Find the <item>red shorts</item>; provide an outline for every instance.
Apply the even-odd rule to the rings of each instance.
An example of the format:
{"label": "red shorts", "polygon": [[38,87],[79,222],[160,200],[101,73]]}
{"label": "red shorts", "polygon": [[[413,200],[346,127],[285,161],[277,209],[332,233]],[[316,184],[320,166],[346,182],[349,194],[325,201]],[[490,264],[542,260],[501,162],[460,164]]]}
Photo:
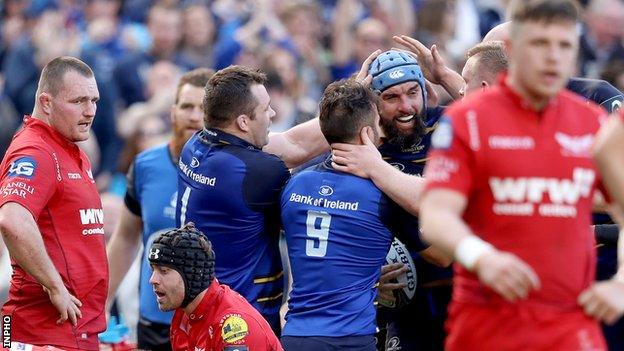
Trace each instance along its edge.
{"label": "red shorts", "polygon": [[510,304],[501,305],[496,307],[452,302],[446,327],[448,332],[446,343],[446,351],[501,351],[524,350],[539,351],[608,351],[599,325],[597,321],[585,315],[581,309],[567,312],[557,311],[551,309],[531,306]]}

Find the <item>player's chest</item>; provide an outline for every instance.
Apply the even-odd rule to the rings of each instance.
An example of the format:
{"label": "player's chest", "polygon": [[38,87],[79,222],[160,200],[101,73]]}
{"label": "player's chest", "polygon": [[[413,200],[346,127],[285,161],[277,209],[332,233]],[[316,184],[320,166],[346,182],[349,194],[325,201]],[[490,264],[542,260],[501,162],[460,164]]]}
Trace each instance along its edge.
{"label": "player's chest", "polygon": [[594,131],[590,129],[570,128],[561,127],[557,128],[546,128],[535,124],[521,125],[483,129],[483,135],[470,138],[469,143],[471,148],[476,151],[476,166],[485,176],[504,177],[525,177],[568,178],[572,177],[581,170],[595,177],[595,168],[591,152],[595,138]]}

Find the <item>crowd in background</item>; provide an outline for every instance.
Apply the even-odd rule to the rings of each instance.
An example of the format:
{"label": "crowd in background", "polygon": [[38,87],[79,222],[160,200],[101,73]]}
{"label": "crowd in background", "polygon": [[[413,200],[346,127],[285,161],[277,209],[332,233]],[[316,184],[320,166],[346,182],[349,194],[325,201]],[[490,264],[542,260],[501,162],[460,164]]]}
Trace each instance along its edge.
{"label": "crowd in background", "polygon": [[[152,0],[3,0],[0,36],[0,152],[2,156],[13,132],[20,126],[23,114],[31,114],[39,71],[51,58],[61,55],[77,55],[94,69],[101,97],[93,130],[95,136],[86,147],[95,166],[100,189],[117,189],[114,174],[124,174],[133,156],[138,152],[166,138],[169,128],[168,116],[177,80],[181,73],[200,66],[218,70],[232,64],[242,64],[259,68],[269,75],[268,90],[278,117],[271,130],[281,131],[315,116],[319,97],[327,84],[337,79],[351,76],[374,49],[392,47],[391,35],[402,34],[413,36],[428,46],[436,44],[450,66],[459,69],[463,65],[466,50],[479,41],[488,30],[505,19],[509,0]],[[578,75],[593,78],[602,78],[624,91],[624,0],[585,0],[585,22],[578,64]]]}
{"label": "crowd in background", "polygon": [[[177,83],[181,74],[195,67],[207,67],[217,70],[233,64],[241,64],[262,69],[268,76],[267,88],[277,115],[271,131],[282,131],[316,116],[320,96],[329,82],[352,75],[374,49],[390,49],[393,35],[404,34],[414,37],[429,47],[435,43],[448,65],[459,72],[464,63],[466,50],[478,42],[491,28],[505,20],[510,0],[129,0],[0,0],[0,156],[3,156],[13,134],[20,127],[23,115],[32,113],[40,70],[53,58],[62,55],[77,56],[90,65],[95,73],[100,95],[92,137],[82,145],[90,156],[107,213],[107,233],[112,231],[124,191],[124,176],[132,159],[138,152],[166,140],[170,131],[169,117]],[[584,0],[585,14],[577,70],[577,76],[605,79],[624,92],[624,0]],[[440,90],[440,96],[444,103],[445,95]]]}

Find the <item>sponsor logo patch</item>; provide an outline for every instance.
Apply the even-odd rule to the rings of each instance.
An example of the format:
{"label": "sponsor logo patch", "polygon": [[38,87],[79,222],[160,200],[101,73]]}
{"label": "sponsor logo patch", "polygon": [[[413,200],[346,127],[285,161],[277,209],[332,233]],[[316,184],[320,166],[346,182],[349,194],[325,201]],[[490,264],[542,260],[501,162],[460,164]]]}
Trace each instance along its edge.
{"label": "sponsor logo patch", "polygon": [[397,69],[389,73],[389,77],[392,79],[398,79],[406,75],[402,69]]}
{"label": "sponsor logo patch", "polygon": [[249,333],[248,325],[244,319],[239,315],[234,315],[230,314],[225,316],[225,320],[223,321],[222,326],[221,334],[222,338],[225,343],[232,343],[243,342],[245,338]]}
{"label": "sponsor logo patch", "polygon": [[590,157],[591,152],[591,148],[593,144],[594,140],[594,134],[588,134],[580,136],[573,136],[569,135],[559,132],[555,133],[555,139],[561,147],[561,152],[563,156],[582,157]]}
{"label": "sponsor logo patch", "polygon": [[14,180],[8,183],[0,189],[0,195],[4,198],[11,196],[18,196],[25,199],[28,195],[33,195],[35,191],[35,188],[22,181]]}
{"label": "sponsor logo patch", "polygon": [[21,157],[11,163],[9,169],[8,173],[8,177],[20,177],[29,179],[33,177],[36,169],[36,162],[32,157],[24,156],[26,157]]}
{"label": "sponsor logo patch", "polygon": [[333,190],[330,186],[324,185],[320,187],[319,194],[323,196],[328,196],[332,195],[334,191]]}
{"label": "sponsor logo patch", "polygon": [[229,344],[238,343],[236,342],[242,343],[249,332],[249,328],[246,321],[239,315],[230,314],[225,316],[226,317],[221,326],[221,338],[223,338],[223,341]]}
{"label": "sponsor logo patch", "polygon": [[535,143],[533,138],[528,136],[505,136],[493,135],[488,138],[488,144],[491,149],[514,150],[529,150],[535,148]]}

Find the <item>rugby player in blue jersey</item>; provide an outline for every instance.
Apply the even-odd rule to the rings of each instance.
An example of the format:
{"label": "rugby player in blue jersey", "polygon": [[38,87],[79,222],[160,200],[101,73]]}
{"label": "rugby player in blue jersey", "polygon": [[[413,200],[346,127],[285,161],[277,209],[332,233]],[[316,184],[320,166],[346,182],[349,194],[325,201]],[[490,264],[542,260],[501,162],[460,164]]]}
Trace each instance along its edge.
{"label": "rugby player in blue jersey", "polygon": [[[325,161],[300,172],[288,182],[281,196],[281,217],[287,243],[293,279],[292,289],[288,303],[289,307],[282,336],[284,350],[314,351],[335,350],[375,350],[376,314],[374,303],[377,293],[376,284],[380,276],[380,272],[394,235],[398,236],[418,252],[426,248],[420,241],[417,220],[392,202],[369,180],[333,170],[329,156]],[[328,142],[360,143],[360,131],[368,127],[369,138],[379,140],[379,115],[376,104],[377,96],[367,87],[353,80],[331,83],[323,95],[320,105],[320,127]]]}
{"label": "rugby player in blue jersey", "polygon": [[[172,136],[169,142],[146,150],[136,156],[128,173],[127,191],[124,200],[125,204],[118,225],[107,246],[110,276],[107,306],[114,300],[118,287],[126,275],[137,253],[140,243],[145,247],[150,247],[151,243],[158,235],[175,227],[175,211],[177,184],[177,161],[184,143],[197,131],[203,128],[203,113],[201,107],[204,95],[204,87],[213,72],[207,69],[197,69],[184,74],[178,83],[175,102],[171,109]],[[139,299],[139,320],[137,328],[138,348],[148,350],[171,350],[169,339],[169,331],[172,313],[160,311],[150,284],[151,269],[145,251],[141,261]]]}
{"label": "rugby player in blue jersey", "polygon": [[181,152],[178,167],[178,194],[176,212],[177,226],[193,221],[212,243],[216,256],[216,277],[246,298],[267,320],[278,336],[280,331],[279,314],[283,293],[283,271],[278,245],[280,227],[279,222],[279,195],[290,174],[284,162],[276,156],[261,150],[269,141],[268,128],[275,114],[270,103],[270,98],[264,85],[266,78],[264,73],[241,66],[231,66],[215,73],[206,86],[203,107],[206,128],[191,137]]}

